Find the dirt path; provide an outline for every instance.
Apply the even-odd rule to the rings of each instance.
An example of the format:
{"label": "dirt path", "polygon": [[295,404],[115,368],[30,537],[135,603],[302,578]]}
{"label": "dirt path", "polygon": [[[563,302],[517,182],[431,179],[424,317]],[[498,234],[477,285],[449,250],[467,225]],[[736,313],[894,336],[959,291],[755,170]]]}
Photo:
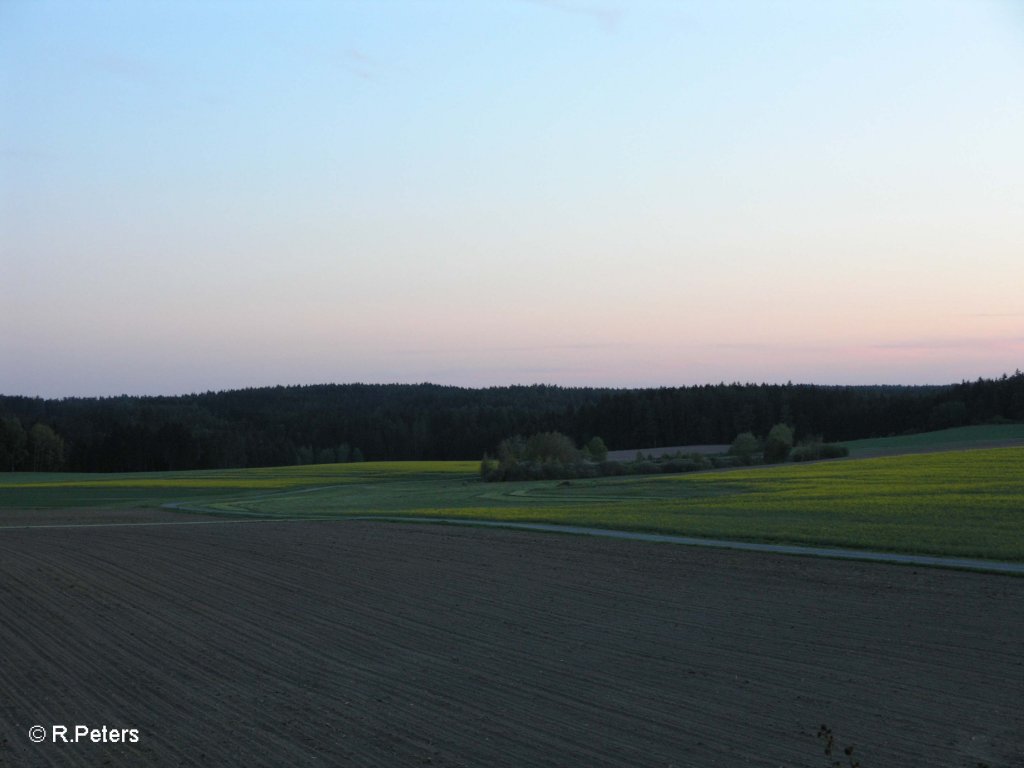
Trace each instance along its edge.
{"label": "dirt path", "polygon": [[120,508],[108,509],[96,507],[82,507],[78,508],[30,508],[26,509],[14,508],[0,508],[0,528],[34,526],[157,523],[177,523],[202,519],[211,520],[223,519],[223,517],[188,513],[161,508]]}
{"label": "dirt path", "polygon": [[708,538],[659,533],[640,532],[572,525],[545,523],[530,523],[462,518],[395,516],[348,517],[352,520],[374,520],[398,522],[434,523],[491,528],[502,528],[564,534],[593,536],[698,547],[706,547],[809,557],[820,557],[847,560],[858,560],[935,567],[939,567],[1017,575],[1024,575],[1024,563],[957,557],[920,555],[847,548],[781,544]]}
{"label": "dirt path", "polygon": [[[669,766],[825,766],[816,730],[826,722],[843,745],[853,743],[864,767],[935,765],[970,768],[1020,765],[1024,756],[1024,578],[666,546],[639,542],[452,527],[349,522],[6,530],[0,538],[0,765]],[[138,728],[138,744],[32,744],[27,735],[32,724]]]}

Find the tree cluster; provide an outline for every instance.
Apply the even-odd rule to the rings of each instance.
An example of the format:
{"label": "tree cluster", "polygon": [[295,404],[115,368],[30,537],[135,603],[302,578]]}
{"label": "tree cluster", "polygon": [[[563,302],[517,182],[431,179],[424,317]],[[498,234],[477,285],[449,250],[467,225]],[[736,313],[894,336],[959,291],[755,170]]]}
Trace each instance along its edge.
{"label": "tree cluster", "polygon": [[739,464],[747,465],[764,463],[768,464],[789,461],[800,462],[839,458],[847,456],[850,451],[844,446],[823,442],[821,435],[811,435],[804,438],[794,447],[794,435],[792,427],[786,424],[775,424],[763,441],[750,432],[741,433],[733,440],[728,452],[730,456],[735,457]]}
{"label": "tree cluster", "polygon": [[773,426],[763,441],[748,432],[738,435],[725,454],[686,453],[682,451],[656,456],[638,451],[633,461],[607,461],[607,450],[601,437],[594,437],[581,449],[576,448],[570,437],[557,432],[538,433],[527,438],[516,436],[502,441],[498,447],[495,460],[485,453],[480,465],[480,476],[485,482],[524,480],[573,479],[644,474],[681,473],[765,463],[779,463],[787,460],[805,461],[844,457],[849,453],[845,446],[822,443],[819,436],[811,436],[793,448],[793,429],[784,423]]}
{"label": "tree cluster", "polygon": [[0,471],[56,471],[64,466],[64,440],[48,425],[41,423],[34,423],[27,431],[18,419],[10,417],[0,418]]}
{"label": "tree cluster", "polygon": [[544,432],[534,434],[527,438],[518,435],[501,441],[497,449],[497,459],[493,460],[485,453],[480,466],[481,479],[488,481],[535,479],[560,479],[582,477],[595,477],[603,474],[602,467],[610,463],[606,461],[608,450],[601,438],[596,436],[590,439],[582,449],[577,448],[571,438],[559,432]]}

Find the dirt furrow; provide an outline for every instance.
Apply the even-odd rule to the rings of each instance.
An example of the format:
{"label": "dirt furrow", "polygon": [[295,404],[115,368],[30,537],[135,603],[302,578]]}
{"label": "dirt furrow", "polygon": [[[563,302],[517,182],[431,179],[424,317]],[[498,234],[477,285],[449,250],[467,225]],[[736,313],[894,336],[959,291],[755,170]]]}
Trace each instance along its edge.
{"label": "dirt furrow", "polygon": [[[1024,579],[862,563],[825,561],[509,531],[354,522],[7,531],[0,536],[0,642],[6,661],[0,668],[0,765],[362,765],[823,766],[817,727],[828,723],[843,744],[854,743],[863,765],[1011,766],[1020,759],[1024,741],[1019,702],[1024,699]],[[30,725],[77,722],[139,728],[138,744],[32,744],[27,737]]]}

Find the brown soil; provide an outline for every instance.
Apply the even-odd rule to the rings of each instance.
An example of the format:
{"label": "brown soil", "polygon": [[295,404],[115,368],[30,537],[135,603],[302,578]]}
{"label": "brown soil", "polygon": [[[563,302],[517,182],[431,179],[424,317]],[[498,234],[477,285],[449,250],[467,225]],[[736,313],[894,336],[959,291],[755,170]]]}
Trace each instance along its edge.
{"label": "brown soil", "polygon": [[107,524],[162,523],[177,523],[207,520],[224,520],[224,516],[212,516],[188,513],[159,508],[120,508],[108,509],[92,507],[74,508],[0,508],[0,529],[7,527],[84,525]]}
{"label": "brown soil", "polygon": [[[245,524],[0,529],[0,765],[222,766],[343,765],[368,766],[827,766],[817,728],[831,726],[840,747],[852,744],[864,768],[891,766],[1013,766],[1024,759],[1024,578],[507,531],[359,522],[256,522]],[[32,744],[27,733],[33,724],[139,729],[137,744]]]}

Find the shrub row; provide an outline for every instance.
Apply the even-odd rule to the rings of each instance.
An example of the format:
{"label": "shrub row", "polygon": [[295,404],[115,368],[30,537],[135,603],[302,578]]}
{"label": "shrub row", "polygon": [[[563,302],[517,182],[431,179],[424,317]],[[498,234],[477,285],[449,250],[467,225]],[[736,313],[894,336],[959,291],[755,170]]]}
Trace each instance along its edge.
{"label": "shrub row", "polygon": [[845,446],[836,444],[824,443],[811,443],[799,445],[790,452],[789,458],[794,462],[813,461],[817,460],[841,458],[845,457],[849,455],[849,449]]}
{"label": "shrub row", "polygon": [[519,461],[513,463],[497,462],[485,458],[481,463],[480,471],[482,480],[489,482],[524,480],[544,480],[577,479],[616,476],[690,472],[715,468],[739,466],[741,462],[738,457],[726,456],[709,456],[696,453],[644,458],[625,462],[608,460],[597,462],[583,460],[572,462],[556,462]]}

